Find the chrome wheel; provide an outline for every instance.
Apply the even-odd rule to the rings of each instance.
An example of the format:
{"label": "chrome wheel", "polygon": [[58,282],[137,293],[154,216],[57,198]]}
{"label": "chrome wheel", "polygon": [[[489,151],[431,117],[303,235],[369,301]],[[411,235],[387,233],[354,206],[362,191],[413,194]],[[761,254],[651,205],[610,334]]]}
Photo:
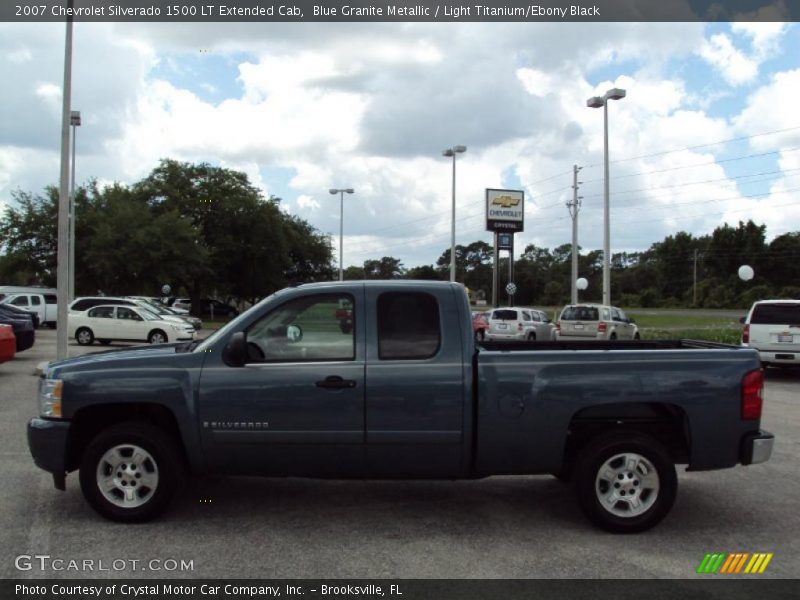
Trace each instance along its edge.
{"label": "chrome wheel", "polygon": [[150,334],[149,342],[152,344],[159,344],[166,343],[167,339],[165,334],[159,331],[156,331]]}
{"label": "chrome wheel", "polygon": [[124,444],[113,447],[104,454],[98,463],[96,473],[96,483],[101,493],[106,500],[117,507],[129,509],[141,506],[148,502],[153,496],[158,486],[159,480],[159,473],[157,465],[151,454],[139,446],[128,444]]}
{"label": "chrome wheel", "polygon": [[76,335],[77,342],[81,345],[88,345],[92,344],[94,338],[92,332],[85,328],[78,331]]}
{"label": "chrome wheel", "polygon": [[630,452],[614,455],[601,466],[595,479],[595,492],[600,505],[608,512],[618,517],[626,518],[635,517],[648,511],[656,502],[660,487],[660,480],[655,466],[646,458],[639,454]]}

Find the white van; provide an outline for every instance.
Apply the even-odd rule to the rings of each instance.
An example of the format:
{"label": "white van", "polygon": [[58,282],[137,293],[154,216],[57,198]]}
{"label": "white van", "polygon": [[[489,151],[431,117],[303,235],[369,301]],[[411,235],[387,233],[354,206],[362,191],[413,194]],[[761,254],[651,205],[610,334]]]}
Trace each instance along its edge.
{"label": "white van", "polygon": [[742,334],[741,345],[757,349],[763,366],[800,364],[800,300],[762,300],[754,303],[748,314],[743,320],[744,326]]}
{"label": "white van", "polygon": [[37,292],[8,293],[0,301],[0,303],[11,305],[29,312],[33,312],[38,314],[40,324],[55,327],[57,322],[57,296],[54,289],[51,294],[48,290]]}

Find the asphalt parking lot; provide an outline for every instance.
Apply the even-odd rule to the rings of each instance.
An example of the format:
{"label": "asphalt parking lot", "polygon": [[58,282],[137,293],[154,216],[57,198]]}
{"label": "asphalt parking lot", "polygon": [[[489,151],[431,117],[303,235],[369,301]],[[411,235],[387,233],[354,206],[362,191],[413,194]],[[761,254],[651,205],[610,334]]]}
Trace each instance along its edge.
{"label": "asphalt parking lot", "polygon": [[[700,577],[694,572],[707,552],[769,552],[775,555],[763,577],[796,577],[800,569],[800,371],[768,371],[762,427],[776,434],[777,441],[772,459],[766,464],[705,473],[679,473],[679,495],[671,514],[656,529],[634,536],[611,535],[593,528],[580,512],[568,487],[551,477],[500,477],[464,482],[368,482],[241,478],[192,481],[168,514],[158,522],[129,526],[107,522],[95,514],[82,499],[75,473],[68,476],[66,493],[54,490],[50,476],[34,466],[26,445],[25,424],[37,411],[35,366],[55,355],[55,331],[38,330],[36,346],[0,367],[0,453],[2,457],[0,495],[0,575],[4,578],[73,577],[159,577],[362,578],[585,578]],[[93,560],[94,571],[55,571],[50,568],[18,571],[19,555],[43,555],[66,560]],[[192,570],[167,572],[171,560],[192,562]],[[97,571],[100,559],[108,569],[114,560],[121,570]],[[70,345],[71,356],[88,349]]]}

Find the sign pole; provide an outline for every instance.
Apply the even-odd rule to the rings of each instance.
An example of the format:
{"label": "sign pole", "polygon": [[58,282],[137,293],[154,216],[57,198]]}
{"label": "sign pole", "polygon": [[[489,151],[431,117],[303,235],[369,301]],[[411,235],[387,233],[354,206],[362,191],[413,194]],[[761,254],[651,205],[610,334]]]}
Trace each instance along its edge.
{"label": "sign pole", "polygon": [[498,306],[498,285],[499,275],[498,264],[499,256],[498,243],[499,243],[497,230],[494,232],[493,269],[493,273],[492,277],[493,281],[492,286],[492,306],[497,309]]}

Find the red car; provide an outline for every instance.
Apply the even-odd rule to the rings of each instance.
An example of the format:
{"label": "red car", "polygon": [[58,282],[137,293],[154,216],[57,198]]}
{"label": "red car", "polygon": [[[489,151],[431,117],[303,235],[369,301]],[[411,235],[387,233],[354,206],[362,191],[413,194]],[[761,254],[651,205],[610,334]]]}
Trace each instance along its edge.
{"label": "red car", "polygon": [[476,341],[483,341],[487,329],[488,329],[489,324],[484,312],[472,312],[472,318],[473,330]]}
{"label": "red car", "polygon": [[9,361],[14,358],[16,350],[16,338],[11,325],[0,324],[0,363]]}

